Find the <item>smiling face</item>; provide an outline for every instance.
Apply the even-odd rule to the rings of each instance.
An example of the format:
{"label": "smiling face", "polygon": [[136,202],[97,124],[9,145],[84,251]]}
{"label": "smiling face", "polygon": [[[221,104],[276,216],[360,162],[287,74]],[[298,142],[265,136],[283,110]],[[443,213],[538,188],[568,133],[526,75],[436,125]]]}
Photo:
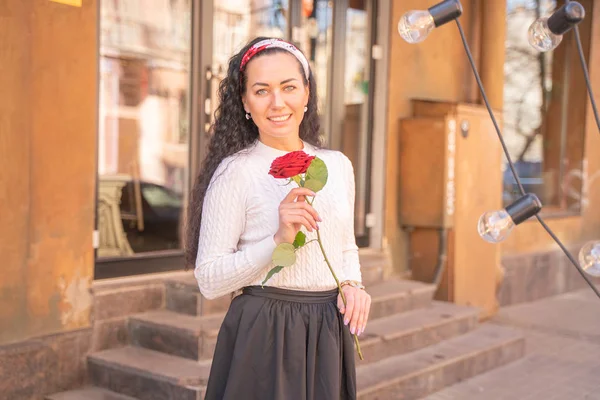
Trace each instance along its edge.
{"label": "smiling face", "polygon": [[286,52],[275,53],[258,56],[250,61],[246,67],[247,80],[246,87],[246,92],[242,97],[245,111],[251,114],[252,119],[258,128],[261,142],[274,147],[284,144],[296,144],[299,140],[299,127],[304,115],[304,107],[308,104],[309,94],[309,88],[305,86],[299,62],[294,56]]}

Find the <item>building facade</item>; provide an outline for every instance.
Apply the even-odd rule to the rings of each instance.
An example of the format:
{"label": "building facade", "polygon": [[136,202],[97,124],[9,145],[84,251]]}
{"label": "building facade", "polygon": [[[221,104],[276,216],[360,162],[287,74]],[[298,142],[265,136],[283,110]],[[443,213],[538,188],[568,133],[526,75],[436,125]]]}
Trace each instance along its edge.
{"label": "building facade", "polygon": [[[217,105],[216,92],[230,56],[256,35],[277,36],[297,43],[306,54],[317,77],[323,136],[328,147],[343,151],[353,161],[357,186],[355,230],[360,248],[382,253],[391,260],[384,274],[429,281],[440,278],[439,298],[482,307],[482,318],[493,314],[498,306],[531,300],[582,286],[583,282],[536,220],[522,223],[501,246],[488,244],[477,237],[477,220],[483,211],[504,207],[518,197],[454,23],[435,29],[427,40],[414,46],[403,42],[396,29],[402,13],[435,5],[414,0],[84,0],[80,1],[6,0],[0,6],[0,164],[1,238],[5,269],[0,284],[0,370],[28,378],[0,389],[29,398],[76,386],[83,380],[87,352],[120,344],[125,315],[161,305],[159,276],[183,269],[182,231],[188,192],[206,151],[213,113]],[[600,212],[593,206],[600,203],[600,134],[594,120],[572,32],[554,52],[539,54],[527,45],[526,29],[533,20],[552,11],[561,1],[499,1],[463,0],[462,27],[512,158],[527,190],[537,195],[544,203],[543,215],[558,237],[575,253],[585,241],[600,238]],[[587,14],[579,29],[594,91],[600,93],[600,0],[582,0]],[[56,371],[45,377],[39,375],[49,368]]]}

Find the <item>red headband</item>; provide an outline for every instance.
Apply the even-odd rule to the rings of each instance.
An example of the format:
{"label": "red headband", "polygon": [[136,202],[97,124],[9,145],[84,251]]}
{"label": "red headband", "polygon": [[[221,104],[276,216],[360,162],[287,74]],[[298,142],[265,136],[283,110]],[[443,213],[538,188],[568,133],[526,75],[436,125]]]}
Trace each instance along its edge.
{"label": "red headband", "polygon": [[257,54],[269,48],[280,48],[287,51],[291,54],[295,56],[302,65],[305,76],[308,81],[309,77],[309,67],[308,62],[304,55],[292,44],[279,39],[266,39],[255,44],[246,51],[242,58],[240,66],[240,72],[242,72],[249,61]]}

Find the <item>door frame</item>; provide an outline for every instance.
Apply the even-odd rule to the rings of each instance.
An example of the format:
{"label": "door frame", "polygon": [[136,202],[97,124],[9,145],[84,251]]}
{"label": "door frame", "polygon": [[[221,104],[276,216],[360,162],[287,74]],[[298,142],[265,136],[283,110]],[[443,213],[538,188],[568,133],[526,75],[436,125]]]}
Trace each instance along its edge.
{"label": "door frame", "polygon": [[370,238],[369,247],[379,249],[384,249],[385,210],[387,146],[388,128],[388,92],[390,88],[388,83],[390,58],[390,34],[393,21],[392,0],[372,0],[377,2],[376,11],[373,16],[375,29],[371,30],[375,36],[372,42],[379,47],[380,58],[376,61],[372,71],[378,78],[375,82],[372,103],[373,107],[371,137],[371,176],[370,211],[373,216],[373,223],[369,232]]}

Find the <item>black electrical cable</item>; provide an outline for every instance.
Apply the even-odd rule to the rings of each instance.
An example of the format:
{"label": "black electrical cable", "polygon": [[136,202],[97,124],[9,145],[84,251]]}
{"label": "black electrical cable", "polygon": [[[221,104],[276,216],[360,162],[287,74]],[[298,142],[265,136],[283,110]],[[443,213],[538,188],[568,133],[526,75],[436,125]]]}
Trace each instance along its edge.
{"label": "black electrical cable", "polygon": [[578,270],[584,279],[596,294],[600,298],[600,293],[598,289],[579,265],[575,259],[547,225],[543,219],[538,215],[536,217],[539,222],[553,239],[559,246],[571,262]]}
{"label": "black electrical cable", "polygon": [[[580,36],[579,30],[577,26],[575,26],[574,29],[575,36],[579,57],[585,80],[595,120],[600,133],[600,118],[597,106],[595,100],[592,88],[588,69],[584,54]],[[568,0],[566,2],[568,3],[572,0]]]}
{"label": "black electrical cable", "polygon": [[508,161],[509,166],[518,186],[519,190],[523,196],[526,194],[525,190],[519,178],[512,161],[506,145],[503,139],[499,126],[491,108],[480,77],[476,69],[472,54],[471,54],[462,26],[457,18],[456,21],[466,53],[472,68],[483,99],[501,143],[505,155]]}
{"label": "black electrical cable", "polygon": [[[486,94],[470,50],[462,27],[459,20],[455,19],[462,41],[465,50],[482,96],[484,102],[492,121],[506,157],[511,171],[522,195],[527,195],[516,171],[505,143],[501,132],[499,126],[493,113]],[[558,238],[550,229],[539,215],[535,215],[539,222],[563,251],[598,297],[600,299],[600,291],[591,281],[575,259]]]}

